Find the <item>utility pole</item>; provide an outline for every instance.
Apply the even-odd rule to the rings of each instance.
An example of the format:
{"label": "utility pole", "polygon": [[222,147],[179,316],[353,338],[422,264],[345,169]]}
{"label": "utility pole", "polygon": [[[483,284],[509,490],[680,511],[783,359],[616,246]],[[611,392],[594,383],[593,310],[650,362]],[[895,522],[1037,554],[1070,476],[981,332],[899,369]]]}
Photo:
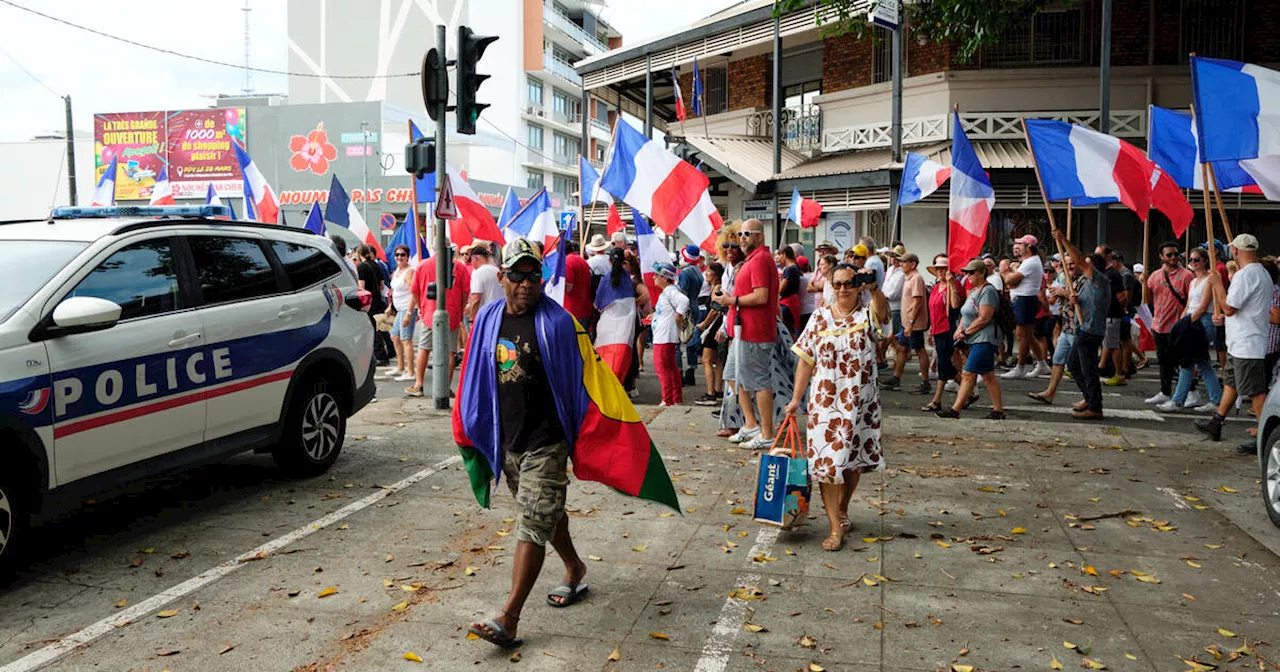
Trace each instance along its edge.
{"label": "utility pole", "polygon": [[[891,106],[891,160],[896,164],[902,162],[902,136],[903,126],[902,122],[903,106],[903,52],[904,44],[903,25],[905,14],[899,3],[892,33],[891,77],[892,81]],[[890,230],[891,242],[901,238],[900,227],[900,208],[897,202],[897,189],[890,189],[892,220]]]}
{"label": "utility pole", "polygon": [[[772,173],[776,175],[781,172],[781,144],[782,102],[783,92],[781,88],[781,71],[782,49],[780,30],[780,16],[774,16],[772,47],[773,51],[772,66],[772,88],[773,92],[771,109],[772,123],[771,131],[773,147]],[[773,199],[773,217],[777,246],[780,247],[785,239],[786,220],[781,217],[778,191],[775,184]]]}
{"label": "utility pole", "polygon": [[73,206],[78,205],[77,182],[75,159],[74,134],[71,95],[64,96],[65,118],[66,129],[65,131],[69,187],[69,203]]}
{"label": "utility pole", "polygon": [[652,62],[651,55],[646,55],[645,62],[646,71],[645,76],[645,133],[646,139],[651,139],[653,126],[652,121],[653,94],[652,91]]}
{"label": "utility pole", "polygon": [[[1100,68],[1100,104],[1099,131],[1105,134],[1109,134],[1110,120],[1110,89],[1112,14],[1112,0],[1102,0],[1102,26]],[[1098,206],[1096,237],[1096,245],[1105,244],[1107,237],[1107,226],[1108,204],[1103,203]]]}
{"label": "utility pole", "polygon": [[[368,222],[368,174],[367,159],[368,157],[369,123],[363,120],[360,124],[362,135],[362,159],[363,181],[362,216],[367,224]],[[381,237],[381,231],[379,231],[379,237]]]}
{"label": "utility pole", "polygon": [[[449,326],[446,293],[452,279],[452,255],[448,247],[447,232],[447,221],[437,217],[435,228],[436,298],[436,309],[432,316],[433,340],[432,362],[433,368],[432,394],[435,408],[443,410],[450,407],[450,373],[449,358],[453,357],[454,345],[448,344]],[[446,40],[446,26],[438,25],[436,29],[438,57],[447,65],[438,69],[439,91],[444,92],[445,101],[438,103],[436,118],[436,150],[437,154],[435,180],[437,191],[436,205],[439,206],[439,194],[447,177],[446,162],[446,123],[448,82]]]}

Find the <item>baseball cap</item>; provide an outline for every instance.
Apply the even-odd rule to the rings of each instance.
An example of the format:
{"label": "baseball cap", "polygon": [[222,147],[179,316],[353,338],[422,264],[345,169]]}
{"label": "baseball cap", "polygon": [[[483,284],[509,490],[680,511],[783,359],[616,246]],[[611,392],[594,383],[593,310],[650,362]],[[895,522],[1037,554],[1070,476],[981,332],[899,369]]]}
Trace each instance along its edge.
{"label": "baseball cap", "polygon": [[519,262],[525,260],[530,260],[541,265],[542,259],[536,246],[526,239],[521,237],[517,237],[508,242],[503,249],[503,267],[509,269]]}
{"label": "baseball cap", "polygon": [[966,272],[981,271],[985,273],[987,272],[986,264],[980,259],[973,259],[961,269]]}
{"label": "baseball cap", "polygon": [[919,257],[914,253],[905,253],[900,256],[900,261],[907,263],[919,263]]}
{"label": "baseball cap", "polygon": [[1057,253],[1055,253],[1050,257],[1052,261],[1057,261],[1061,262],[1062,258],[1061,254]]}
{"label": "baseball cap", "polygon": [[672,264],[664,262],[655,262],[653,265],[654,272],[669,280],[675,280],[677,276],[676,268]]}
{"label": "baseball cap", "polygon": [[1140,274],[1144,272],[1145,268],[1142,263],[1134,263],[1132,271],[1136,274]]}
{"label": "baseball cap", "polygon": [[1256,237],[1250,234],[1244,233],[1239,234],[1231,241],[1230,246],[1236,249],[1247,251],[1255,251],[1259,248],[1259,243]]}
{"label": "baseball cap", "polygon": [[1034,246],[1038,245],[1038,240],[1035,235],[1027,234],[1018,238],[1014,242],[1016,243]]}
{"label": "baseball cap", "polygon": [[865,258],[869,256],[869,251],[866,246],[862,244],[858,244],[852,248],[854,256],[859,257]]}

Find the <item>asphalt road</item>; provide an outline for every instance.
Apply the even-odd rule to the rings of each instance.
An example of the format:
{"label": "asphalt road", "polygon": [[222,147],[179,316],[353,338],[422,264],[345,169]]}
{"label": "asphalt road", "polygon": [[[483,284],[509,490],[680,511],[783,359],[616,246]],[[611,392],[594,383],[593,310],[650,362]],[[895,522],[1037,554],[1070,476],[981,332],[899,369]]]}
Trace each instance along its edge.
{"label": "asphalt road", "polygon": [[[1280,534],[1260,510],[1256,462],[1195,436],[1187,418],[1136,416],[1083,424],[1037,407],[1010,404],[1010,421],[939,420],[917,410],[925,398],[886,392],[886,471],[866,476],[852,507],[855,530],[843,551],[826,554],[817,546],[826,532],[818,504],[800,530],[780,532],[750,521],[756,471],[755,457],[712,436],[715,424],[706,408],[641,409],[682,498],[680,516],[583,481],[570,485],[571,527],[589,566],[590,599],[567,610],[550,609],[542,597],[561,577],[551,556],[523,617],[521,659],[464,636],[467,622],[499,610],[510,580],[512,498],[500,487],[492,511],[477,507],[458,468],[447,417],[398,394],[404,383],[387,383],[371,406],[350,423],[345,451],[329,475],[303,480],[282,480],[265,456],[244,456],[186,474],[136,484],[39,529],[41,546],[29,569],[0,594],[0,670],[455,670],[481,665],[558,670],[826,670],[1046,669],[1055,659],[1072,670],[1097,660],[1112,670],[1184,670],[1178,657],[1222,665],[1232,651],[1249,646],[1233,668],[1280,660],[1276,647],[1259,644],[1280,632]],[[1149,412],[1140,400],[1155,390],[1150,369],[1106,407]],[[657,397],[650,373],[641,382],[642,402]],[[1019,380],[1009,385],[1011,398],[1037,384]]]}

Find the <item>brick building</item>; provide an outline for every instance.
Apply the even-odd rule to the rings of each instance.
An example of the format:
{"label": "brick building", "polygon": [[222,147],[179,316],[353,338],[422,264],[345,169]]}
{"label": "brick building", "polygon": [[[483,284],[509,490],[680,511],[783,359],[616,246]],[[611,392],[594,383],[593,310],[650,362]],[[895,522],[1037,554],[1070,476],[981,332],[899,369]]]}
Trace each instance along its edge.
{"label": "brick building", "polygon": [[[827,237],[844,244],[867,232],[884,242],[891,236],[892,205],[902,171],[890,153],[890,33],[869,25],[862,35],[822,36],[816,4],[775,19],[770,0],[740,4],[674,34],[577,62],[586,91],[645,119],[646,81],[652,88],[652,122],[678,152],[712,174],[714,200],[727,220],[754,216],[772,222],[774,194],[784,217],[794,188],[824,204],[824,221],[814,230],[785,227],[781,239],[809,243]],[[905,37],[903,116],[904,148],[949,165],[951,117],[954,106],[995,187],[997,202],[988,236],[990,251],[1008,251],[1013,238],[1029,231],[1046,240],[1049,228],[1020,126],[1022,117],[1054,118],[1098,127],[1101,1],[1079,0],[1044,9],[965,62],[952,44],[933,42],[908,27]],[[1113,12],[1110,133],[1145,148],[1149,105],[1187,110],[1190,103],[1189,52],[1268,65],[1280,61],[1280,3],[1237,0],[1115,0]],[[947,197],[945,188],[923,202],[901,209],[900,238],[924,257],[944,249]],[[1280,249],[1280,237],[1261,230],[1280,208],[1258,196],[1225,194],[1226,209],[1234,230],[1258,232],[1269,252]],[[1133,214],[1114,204],[1109,212],[1107,242],[1139,260],[1143,227]],[[692,99],[691,74],[695,56],[705,85],[704,118],[691,117],[682,125],[674,118],[672,76],[675,71],[687,105]],[[780,58],[782,169],[773,171],[773,58]],[[1096,208],[1075,209],[1074,236],[1083,247],[1095,244]],[[1152,211],[1152,244],[1172,234],[1167,219]],[[1191,234],[1197,244],[1205,239],[1200,194],[1190,193],[1198,217]],[[781,54],[773,53],[774,24],[781,35]]]}

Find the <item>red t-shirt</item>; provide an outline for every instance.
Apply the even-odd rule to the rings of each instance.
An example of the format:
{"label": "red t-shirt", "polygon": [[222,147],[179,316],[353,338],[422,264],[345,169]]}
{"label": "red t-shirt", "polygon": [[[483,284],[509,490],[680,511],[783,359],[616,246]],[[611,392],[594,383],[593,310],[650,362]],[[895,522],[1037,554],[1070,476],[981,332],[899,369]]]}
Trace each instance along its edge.
{"label": "red t-shirt", "polygon": [[580,323],[590,318],[593,308],[593,303],[591,291],[592,273],[588,262],[578,254],[569,254],[565,261],[565,281],[573,286],[567,290],[565,296],[565,307]]}
{"label": "red t-shirt", "polygon": [[[1036,317],[1037,320],[1051,316],[1052,314],[1044,302],[1040,302],[1040,306],[1037,312]],[[1041,290],[1045,291],[1045,295],[1047,299],[1047,290],[1051,285],[1052,281],[1049,273],[1045,273],[1042,275]]]}
{"label": "red t-shirt", "polygon": [[[928,308],[930,324],[930,333],[935,335],[952,331],[949,319],[949,305],[947,297],[946,283],[940,281],[934,285],[929,294],[928,303]],[[967,295],[967,291],[962,285],[958,290],[959,295],[962,301]]]}
{"label": "red t-shirt", "polygon": [[[412,289],[413,294],[418,297],[420,321],[426,325],[431,325],[437,301],[426,298],[428,285],[436,280],[436,262],[434,258],[428,258],[419,264],[415,273]],[[460,327],[463,308],[467,294],[468,283],[463,280],[465,266],[455,259],[454,266],[454,286],[446,291],[446,310],[449,316],[449,328],[454,331]]]}
{"label": "red t-shirt", "polygon": [[735,324],[740,312],[743,332],[737,336],[748,342],[771,343],[777,339],[776,321],[778,312],[779,277],[772,257],[767,247],[761,246],[749,253],[735,277],[734,284],[734,296],[738,297],[750,295],[757,287],[768,287],[768,297],[763,305],[737,308],[731,305],[728,316],[731,324]]}

